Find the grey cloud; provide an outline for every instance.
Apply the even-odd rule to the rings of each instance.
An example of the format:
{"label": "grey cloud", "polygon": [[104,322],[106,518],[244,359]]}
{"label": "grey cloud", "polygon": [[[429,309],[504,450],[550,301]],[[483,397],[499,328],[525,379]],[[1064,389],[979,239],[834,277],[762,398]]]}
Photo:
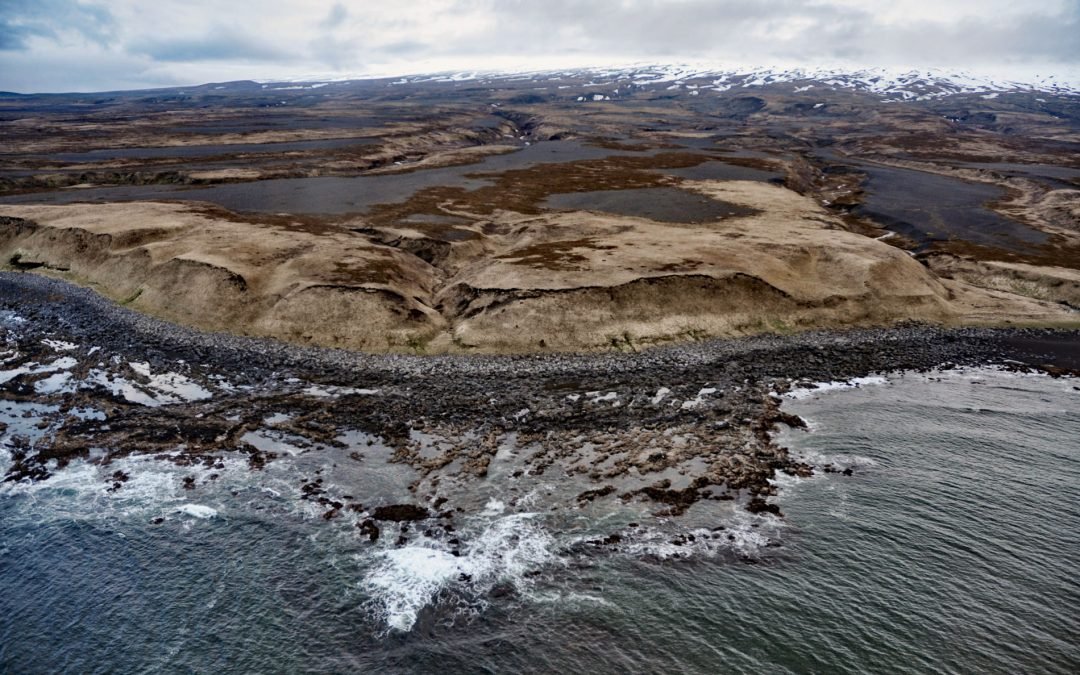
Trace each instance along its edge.
{"label": "grey cloud", "polygon": [[[132,78],[118,76],[124,59],[145,76],[197,80],[226,66],[230,72],[266,78],[287,77],[330,69],[356,73],[366,66],[384,72],[411,72],[435,62],[469,68],[497,68],[505,62],[546,64],[553,58],[581,62],[702,60],[719,63],[803,63],[810,66],[842,61],[860,65],[932,65],[978,69],[1025,64],[1080,66],[1080,0],[1007,5],[1003,0],[949,0],[950,15],[968,18],[945,20],[932,0],[911,3],[910,17],[875,10],[895,1],[855,2],[835,0],[452,0],[419,4],[350,0],[324,4],[315,12],[303,0],[235,0],[215,6],[209,0],[184,4],[185,24],[203,27],[177,36],[149,25],[139,0],[109,0],[117,18],[106,7],[104,0],[0,0],[0,88],[34,79],[23,72],[29,63],[34,71],[55,67],[59,56],[75,60],[89,87],[108,88]],[[99,78],[93,78],[95,60],[101,64]],[[91,43],[67,39],[75,33]],[[995,13],[988,5],[1009,10]]]}
{"label": "grey cloud", "polygon": [[429,46],[423,43],[411,40],[405,40],[382,45],[380,48],[380,52],[396,56],[402,56],[419,54],[428,50]]}
{"label": "grey cloud", "polygon": [[24,49],[29,38],[37,36],[56,38],[60,32],[72,30],[95,42],[103,43],[108,40],[115,20],[106,7],[94,4],[82,4],[72,0],[3,0],[0,4],[0,50],[10,51]]}
{"label": "grey cloud", "polygon": [[[1061,62],[1080,61],[1080,1],[1071,3],[1067,12],[1056,17],[1035,13],[1019,17],[989,16],[946,24],[932,22],[885,23],[874,12],[858,7],[780,0],[758,3],[729,0],[685,0],[677,3],[654,0],[514,0],[488,3],[499,29],[481,39],[448,39],[427,49],[431,55],[483,54],[488,52],[523,55],[573,51],[584,54],[613,54],[645,59],[718,55],[748,59],[793,58],[819,61],[833,59],[860,60],[871,62],[936,62],[948,65],[1040,59]],[[465,0],[460,6],[475,6],[475,0]],[[567,44],[565,34],[577,36]]]}
{"label": "grey cloud", "polygon": [[[814,37],[826,44],[825,55],[854,60],[894,60],[901,58],[944,65],[1037,61],[1072,63],[1080,61],[1080,21],[1075,17],[1028,16],[1006,20],[990,18],[968,19],[951,24],[916,22],[903,26],[885,27],[871,23],[827,27]],[[808,36],[784,45],[786,53],[792,57],[804,59],[814,57],[817,52]]]}
{"label": "grey cloud", "polygon": [[[685,51],[689,48],[708,48],[743,35],[747,29],[773,21],[807,16],[816,25],[824,25],[840,16],[841,12],[861,14],[854,10],[840,10],[830,5],[817,5],[810,9],[806,4],[792,0],[775,0],[764,4],[730,0],[686,0],[674,3],[651,0],[552,0],[542,3],[512,0],[492,4],[501,27],[510,27],[504,34],[506,42],[521,45],[543,44],[557,38],[559,29],[573,29],[583,37],[579,46],[632,48],[652,52]],[[526,35],[534,41],[520,41]]]}
{"label": "grey cloud", "polygon": [[319,23],[319,27],[325,31],[331,30],[343,24],[348,17],[348,12],[344,5],[337,3],[333,5],[327,16]]}
{"label": "grey cloud", "polygon": [[141,42],[131,46],[130,51],[147,56],[156,61],[170,62],[226,61],[230,60],[276,62],[296,58],[294,53],[269,41],[258,39],[238,29],[219,25],[212,28],[204,35],[195,37]]}
{"label": "grey cloud", "polygon": [[354,41],[350,39],[340,39],[330,35],[324,35],[310,43],[309,48],[312,56],[320,63],[336,70],[347,68],[359,68],[358,58],[359,54]]}
{"label": "grey cloud", "polygon": [[339,37],[337,29],[343,26],[349,17],[349,12],[343,4],[339,2],[334,4],[324,19],[318,23],[319,35],[309,43],[310,54],[319,62],[337,70],[347,67],[357,67],[355,42],[347,37]]}
{"label": "grey cloud", "polygon": [[160,73],[151,73],[152,63],[135,60],[120,54],[86,58],[69,52],[53,51],[47,54],[39,54],[28,51],[13,51],[0,55],[0,90],[27,92],[106,91],[182,84],[186,82]]}

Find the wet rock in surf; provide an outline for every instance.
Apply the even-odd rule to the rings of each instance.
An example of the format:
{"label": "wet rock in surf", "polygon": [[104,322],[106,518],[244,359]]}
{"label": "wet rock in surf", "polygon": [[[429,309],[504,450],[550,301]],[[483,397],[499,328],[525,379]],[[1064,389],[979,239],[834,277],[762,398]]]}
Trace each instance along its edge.
{"label": "wet rock in surf", "polygon": [[367,536],[370,542],[374,543],[380,537],[380,529],[371,518],[356,525],[362,535]]}
{"label": "wet rock in surf", "polygon": [[616,491],[615,487],[611,485],[608,485],[601,488],[588,490],[578,495],[576,499],[580,505],[608,495]]}
{"label": "wet rock in surf", "polygon": [[377,507],[372,514],[373,519],[379,521],[405,522],[423,520],[429,518],[431,515],[427,508],[408,504],[400,504]]}
{"label": "wet rock in surf", "polygon": [[666,511],[670,515],[680,515],[701,498],[699,488],[691,487],[679,490],[670,488],[670,481],[665,480],[635,492],[624,495],[624,499],[637,495],[642,495],[654,501],[665,504],[671,507]]}
{"label": "wet rock in surf", "polygon": [[[808,478],[814,475],[813,467],[803,462],[798,462],[784,469],[784,473],[802,478]],[[830,472],[827,468],[825,472]]]}
{"label": "wet rock in surf", "polygon": [[754,514],[769,513],[781,517],[783,516],[778,505],[771,503],[765,501],[759,497],[755,497],[746,506],[747,511]]}

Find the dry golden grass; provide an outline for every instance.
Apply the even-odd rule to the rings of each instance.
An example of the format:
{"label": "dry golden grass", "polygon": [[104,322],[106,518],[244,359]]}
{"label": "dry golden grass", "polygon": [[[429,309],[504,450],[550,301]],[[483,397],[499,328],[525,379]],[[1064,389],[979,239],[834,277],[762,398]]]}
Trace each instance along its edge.
{"label": "dry golden grass", "polygon": [[[670,223],[585,212],[532,213],[493,208],[481,216],[456,210],[477,196],[460,192],[392,213],[376,212],[371,219],[329,222],[283,216],[244,217],[204,205],[148,203],[0,207],[0,215],[24,219],[0,224],[0,258],[84,283],[134,308],[197,327],[373,351],[480,352],[627,349],[676,340],[829,327],[882,325],[912,319],[943,323],[1076,325],[1076,316],[1049,296],[974,278],[968,270],[944,280],[902,250],[844,229],[844,224],[809,198],[778,186],[756,182],[685,181],[680,187],[755,210],[752,215],[699,224]],[[532,204],[552,186],[520,190],[512,203]],[[457,217],[452,223],[407,221],[426,210]],[[994,268],[1031,284],[1038,272],[1014,266]]]}

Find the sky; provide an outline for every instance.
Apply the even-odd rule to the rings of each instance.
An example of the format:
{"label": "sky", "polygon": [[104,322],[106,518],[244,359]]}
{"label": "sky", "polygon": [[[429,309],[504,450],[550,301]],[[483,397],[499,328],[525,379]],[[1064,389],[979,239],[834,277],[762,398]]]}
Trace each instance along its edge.
{"label": "sky", "polygon": [[102,91],[255,79],[263,80],[423,73],[450,70],[521,70],[634,63],[707,63],[719,66],[862,66],[955,68],[991,75],[1001,71],[1074,72],[1080,65],[1080,0],[397,0],[0,0],[0,90],[21,92]]}

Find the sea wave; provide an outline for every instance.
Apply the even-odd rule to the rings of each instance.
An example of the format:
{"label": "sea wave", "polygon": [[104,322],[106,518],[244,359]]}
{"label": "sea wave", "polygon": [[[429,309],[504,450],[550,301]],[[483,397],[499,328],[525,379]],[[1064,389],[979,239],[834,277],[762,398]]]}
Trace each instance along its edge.
{"label": "sea wave", "polygon": [[381,551],[375,557],[375,562],[361,582],[361,587],[371,598],[367,605],[369,612],[389,630],[405,632],[412,630],[424,608],[434,604],[445,594],[456,594],[460,613],[480,612],[486,604],[486,597],[497,584],[508,584],[519,589],[529,584],[529,574],[557,561],[554,538],[539,522],[535,513],[517,513],[490,519],[471,541],[465,540],[460,553],[450,549],[447,544],[424,538],[408,546]]}

